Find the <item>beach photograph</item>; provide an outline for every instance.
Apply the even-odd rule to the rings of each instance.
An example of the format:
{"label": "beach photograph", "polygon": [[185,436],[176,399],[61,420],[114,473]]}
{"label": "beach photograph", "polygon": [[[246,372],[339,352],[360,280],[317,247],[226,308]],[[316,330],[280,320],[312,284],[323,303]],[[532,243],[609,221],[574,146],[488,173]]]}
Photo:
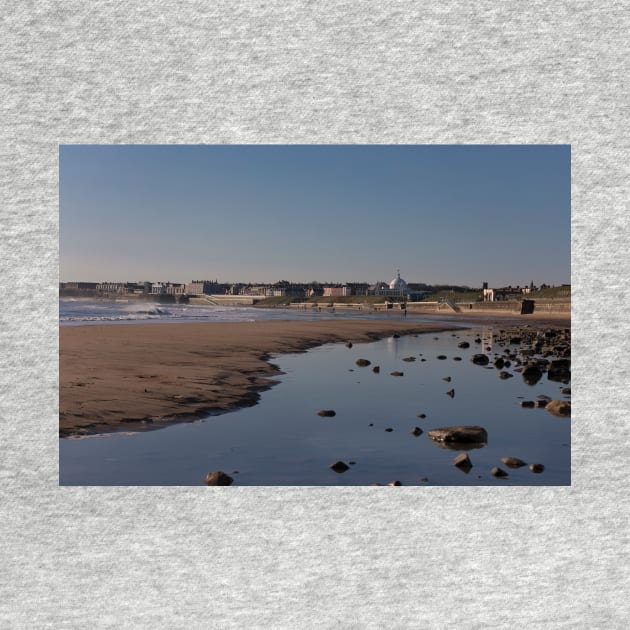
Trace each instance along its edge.
{"label": "beach photograph", "polygon": [[571,477],[571,146],[567,145],[77,145],[59,147],[59,484],[73,486],[570,486]]}

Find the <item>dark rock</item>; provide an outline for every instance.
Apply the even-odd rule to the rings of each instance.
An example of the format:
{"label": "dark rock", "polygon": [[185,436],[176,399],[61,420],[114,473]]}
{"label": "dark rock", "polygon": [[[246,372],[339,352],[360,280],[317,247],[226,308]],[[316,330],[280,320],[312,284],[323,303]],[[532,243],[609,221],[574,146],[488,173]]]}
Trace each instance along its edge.
{"label": "dark rock", "polygon": [[327,409],[323,409],[321,410],[316,414],[322,417],[332,417],[336,416],[336,411]]}
{"label": "dark rock", "polygon": [[452,360],[457,361],[461,361],[462,359],[461,357],[457,356],[452,358],[454,359]]}
{"label": "dark rock", "polygon": [[416,360],[417,359],[413,356],[409,356],[402,359],[403,361],[408,362],[415,362]]}
{"label": "dark rock", "polygon": [[393,376],[403,376],[404,374],[404,373],[399,371],[395,371],[391,373],[389,373]]}
{"label": "dark rock", "polygon": [[362,367],[369,366],[371,363],[372,362],[368,360],[363,358],[360,358],[355,361],[356,365]]}
{"label": "dark rock", "polygon": [[556,417],[570,417],[571,413],[571,404],[569,401],[561,400],[553,400],[548,402],[546,406],[546,410]]}
{"label": "dark rock", "polygon": [[230,486],[233,482],[233,478],[228,475],[222,471],[212,471],[206,475],[205,482],[206,486]]}
{"label": "dark rock", "polygon": [[450,443],[486,443],[488,438],[487,431],[482,427],[473,425],[469,426],[461,425],[456,426],[444,427],[430,430],[428,434],[429,438],[437,442]]}
{"label": "dark rock", "polygon": [[429,480],[429,478],[425,476],[423,477],[421,477],[420,480],[422,482],[428,482]]}
{"label": "dark rock", "polygon": [[341,473],[345,472],[349,470],[349,466],[343,462],[342,461],[338,461],[336,462],[330,466],[331,469],[337,473]]}
{"label": "dark rock", "polygon": [[373,372],[377,374],[380,373],[380,366],[374,366],[372,370]]}
{"label": "dark rock", "polygon": [[528,365],[522,370],[521,375],[525,383],[531,386],[536,385],[542,376],[542,372],[537,365]]}
{"label": "dark rock", "polygon": [[520,344],[522,340],[521,337],[511,337],[509,343],[512,345],[516,345]]}
{"label": "dark rock", "polygon": [[415,436],[418,436],[422,434],[423,432],[424,431],[420,428],[416,426],[411,429],[411,433]]}
{"label": "dark rock", "polygon": [[439,360],[445,360],[448,358],[444,355],[438,355],[436,358]]}
{"label": "dark rock", "polygon": [[498,373],[499,377],[499,378],[503,380],[508,379],[513,377],[514,376],[510,373],[505,371],[502,371]]}
{"label": "dark rock", "polygon": [[538,474],[543,472],[544,470],[544,465],[540,464],[530,464],[529,468],[531,472],[536,473]]}
{"label": "dark rock", "polygon": [[539,408],[546,408],[547,405],[549,401],[542,399],[537,401],[536,402],[536,407]]}
{"label": "dark rock", "polygon": [[391,432],[394,430],[391,428],[386,428],[385,431],[387,432]]}
{"label": "dark rock", "polygon": [[348,464],[350,465],[354,465],[357,463],[354,461],[349,461]]}
{"label": "dark rock", "polygon": [[454,458],[453,463],[458,468],[467,473],[470,471],[473,466],[468,454],[460,454]]}
{"label": "dark rock", "polygon": [[564,387],[566,388],[561,388],[561,393],[565,395],[571,395],[571,388],[568,388]]}
{"label": "dark rock", "polygon": [[417,417],[422,419],[426,418],[426,414],[422,413],[421,413],[417,415]]}
{"label": "dark rock", "polygon": [[450,390],[445,393],[450,396],[452,398],[454,398],[455,392],[455,390],[453,389]]}
{"label": "dark rock", "polygon": [[394,333],[393,336],[394,339],[400,338],[400,335],[396,333]]}
{"label": "dark rock", "polygon": [[496,368],[500,370],[504,367],[505,363],[503,359],[501,358],[497,358],[494,362],[495,369]]}
{"label": "dark rock", "polygon": [[489,357],[485,354],[480,354],[475,354],[471,359],[472,362],[477,365],[487,365],[489,362]]}
{"label": "dark rock", "polygon": [[468,348],[470,347],[470,343],[466,341],[463,341],[458,344],[459,349],[460,348]]}
{"label": "dark rock", "polygon": [[473,341],[476,343],[480,343],[482,342],[481,338],[477,337],[479,338],[477,338]]}
{"label": "dark rock", "polygon": [[345,344],[347,348],[352,348],[353,346],[354,345],[350,342],[348,342]]}
{"label": "dark rock", "polygon": [[396,481],[392,481],[387,484],[389,486],[402,486],[402,483],[398,480],[394,480]]}
{"label": "dark rock", "polygon": [[444,377],[441,379],[447,382],[451,382],[451,380],[452,380],[450,376],[446,376],[448,377]]}
{"label": "dark rock", "polygon": [[565,383],[569,383],[571,379],[571,363],[570,359],[558,359],[556,360],[552,360],[547,373],[548,380]]}
{"label": "dark rock", "polygon": [[505,465],[511,468],[519,468],[526,465],[526,462],[518,458],[514,457],[504,457],[500,459]]}
{"label": "dark rock", "polygon": [[504,478],[508,476],[507,472],[498,467],[494,467],[491,471],[492,475],[498,478]]}
{"label": "dark rock", "polygon": [[426,360],[427,359],[423,358],[422,357],[421,362],[426,362]]}
{"label": "dark rock", "polygon": [[530,408],[534,408],[536,405],[535,401],[522,401],[521,403],[521,407]]}

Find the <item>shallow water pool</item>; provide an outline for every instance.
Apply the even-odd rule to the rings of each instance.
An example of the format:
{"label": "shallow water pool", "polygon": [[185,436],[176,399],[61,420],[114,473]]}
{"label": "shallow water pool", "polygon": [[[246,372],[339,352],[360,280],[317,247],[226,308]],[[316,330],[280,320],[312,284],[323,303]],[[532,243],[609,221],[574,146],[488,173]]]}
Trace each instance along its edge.
{"label": "shallow water pool", "polygon": [[[548,380],[546,375],[534,386],[527,385],[513,366],[505,369],[515,377],[501,381],[497,368],[472,364],[470,357],[490,346],[489,357],[502,353],[503,348],[492,348],[492,328],[393,338],[346,347],[341,344],[323,346],[300,354],[282,355],[272,360],[284,372],[277,385],[261,393],[260,404],[196,422],[175,424],[155,431],[60,440],[60,484],[65,485],[201,485],[207,472],[221,469],[234,478],[234,485],[299,486],[386,484],[397,479],[404,485],[570,485],[570,418],[556,418],[542,408],[521,408],[521,400],[536,400],[540,395],[563,399],[560,389],[567,385]],[[466,473],[453,465],[453,459],[461,452],[443,448],[428,438],[429,429],[459,424],[483,426],[488,432],[487,445],[467,451],[474,466]],[[526,468],[509,469],[499,461],[504,456],[518,457],[528,463],[542,463],[546,469],[539,475]],[[348,464],[350,469],[340,475],[329,467],[339,459]],[[489,473],[495,465],[509,472],[507,479],[497,479]],[[337,413],[332,419],[316,415],[319,409],[333,409]],[[372,361],[369,367],[357,367],[358,357]],[[410,432],[415,425],[424,431],[417,437]],[[463,340],[471,344],[466,350],[456,347]],[[380,365],[380,373],[373,373],[373,366]],[[391,376],[394,371],[403,372],[403,376]]]}

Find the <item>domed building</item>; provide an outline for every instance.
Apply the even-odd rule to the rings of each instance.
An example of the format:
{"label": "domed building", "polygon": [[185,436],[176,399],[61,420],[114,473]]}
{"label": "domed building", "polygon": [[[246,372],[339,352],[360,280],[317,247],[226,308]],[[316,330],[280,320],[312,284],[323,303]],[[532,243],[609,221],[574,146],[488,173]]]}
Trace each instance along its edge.
{"label": "domed building", "polygon": [[408,289],[406,281],[400,277],[400,270],[397,270],[397,277],[392,280],[389,284],[390,290],[395,291],[397,295],[402,295],[407,293]]}
{"label": "domed building", "polygon": [[400,275],[400,270],[397,270],[397,276],[388,284],[384,282],[379,282],[371,287],[369,293],[375,295],[379,295],[397,297],[402,297],[406,299],[409,297],[409,291],[407,283]]}

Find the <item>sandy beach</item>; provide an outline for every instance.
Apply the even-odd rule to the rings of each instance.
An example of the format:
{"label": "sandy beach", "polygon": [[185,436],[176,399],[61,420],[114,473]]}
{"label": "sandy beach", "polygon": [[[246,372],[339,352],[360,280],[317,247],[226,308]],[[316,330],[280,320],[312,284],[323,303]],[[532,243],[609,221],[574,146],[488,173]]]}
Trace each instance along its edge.
{"label": "sandy beach", "polygon": [[280,321],[261,322],[103,325],[64,327],[60,328],[60,436],[152,427],[151,423],[197,417],[209,412],[220,412],[236,407],[255,404],[260,391],[271,386],[278,369],[266,360],[273,354],[302,351],[329,342],[375,340],[395,333],[408,334],[446,330],[445,325],[404,322],[352,321],[343,320],[315,322]]}

